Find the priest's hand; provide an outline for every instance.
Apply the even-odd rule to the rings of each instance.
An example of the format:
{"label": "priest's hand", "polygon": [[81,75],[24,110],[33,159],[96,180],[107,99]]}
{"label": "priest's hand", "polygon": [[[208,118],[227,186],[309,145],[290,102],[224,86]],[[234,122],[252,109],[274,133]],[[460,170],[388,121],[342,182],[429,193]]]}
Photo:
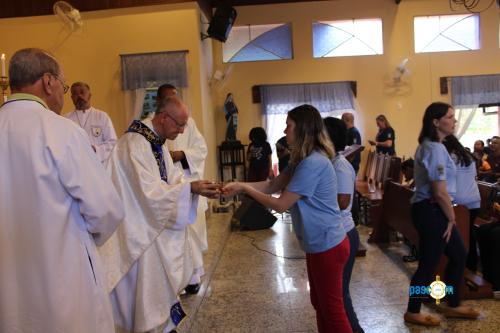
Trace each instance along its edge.
{"label": "priest's hand", "polygon": [[245,185],[244,183],[236,182],[230,182],[226,184],[225,184],[221,190],[224,197],[230,197],[235,195],[244,191],[244,187]]}
{"label": "priest's hand", "polygon": [[221,187],[220,184],[213,182],[205,180],[198,180],[200,181],[195,181],[191,182],[191,191],[192,193],[207,197],[208,198],[216,198],[220,195],[221,191]]}
{"label": "priest's hand", "polygon": [[171,159],[172,157],[173,162],[177,162],[183,160],[185,157],[185,155],[183,151],[170,151]]}

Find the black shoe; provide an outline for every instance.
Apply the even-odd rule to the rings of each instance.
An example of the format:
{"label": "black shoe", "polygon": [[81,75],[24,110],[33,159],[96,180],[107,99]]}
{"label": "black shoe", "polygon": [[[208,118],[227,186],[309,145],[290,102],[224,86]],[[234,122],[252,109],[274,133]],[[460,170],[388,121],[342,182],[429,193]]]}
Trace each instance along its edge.
{"label": "black shoe", "polygon": [[177,331],[176,330],[172,330],[168,333],[177,333]]}
{"label": "black shoe", "polygon": [[403,256],[402,258],[404,262],[414,262],[418,260],[418,258],[416,256],[412,255],[405,255],[407,256]]}
{"label": "black shoe", "polygon": [[200,284],[189,284],[185,289],[186,293],[191,294],[197,294],[199,292],[200,288]]}

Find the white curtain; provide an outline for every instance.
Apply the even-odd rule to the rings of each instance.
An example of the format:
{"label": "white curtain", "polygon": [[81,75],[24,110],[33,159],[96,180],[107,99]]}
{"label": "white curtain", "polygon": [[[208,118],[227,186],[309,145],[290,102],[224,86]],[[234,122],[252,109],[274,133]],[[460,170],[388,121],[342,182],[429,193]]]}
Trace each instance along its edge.
{"label": "white curtain", "polygon": [[462,137],[466,132],[475,116],[476,112],[481,112],[481,108],[480,110],[476,105],[476,107],[464,108],[459,108],[455,109],[456,113],[455,116],[457,120],[457,122],[455,132],[455,136],[460,140]]}
{"label": "white curtain", "polygon": [[126,121],[127,127],[134,119],[139,119],[142,112],[146,91],[145,87],[133,90],[128,90],[124,91],[125,95],[125,105]]}

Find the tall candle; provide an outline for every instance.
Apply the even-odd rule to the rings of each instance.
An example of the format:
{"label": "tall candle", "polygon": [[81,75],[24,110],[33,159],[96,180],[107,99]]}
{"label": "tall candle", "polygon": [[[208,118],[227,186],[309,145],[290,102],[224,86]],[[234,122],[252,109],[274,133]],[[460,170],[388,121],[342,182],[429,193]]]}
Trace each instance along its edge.
{"label": "tall candle", "polygon": [[6,76],[5,59],[6,59],[5,54],[2,53],[1,58],[1,76],[4,77]]}

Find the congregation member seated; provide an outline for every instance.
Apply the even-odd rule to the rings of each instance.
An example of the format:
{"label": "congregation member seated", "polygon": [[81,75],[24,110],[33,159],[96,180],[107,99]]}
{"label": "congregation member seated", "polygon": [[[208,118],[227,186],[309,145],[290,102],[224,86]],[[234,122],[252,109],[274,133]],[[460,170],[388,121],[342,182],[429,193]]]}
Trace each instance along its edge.
{"label": "congregation member seated", "polygon": [[401,171],[404,178],[403,182],[403,186],[404,185],[413,190],[415,186],[414,179],[413,171],[414,167],[414,161],[411,157],[410,159],[404,161],[401,165]]}
{"label": "congregation member seated", "polygon": [[500,177],[500,137],[495,136],[491,139],[490,148],[490,152],[486,160],[489,165],[491,169],[487,171],[479,171],[479,179],[483,181],[493,183],[497,182]]}
{"label": "congregation member seated", "polygon": [[276,151],[278,159],[278,169],[280,173],[288,166],[290,158],[290,152],[288,144],[286,140],[286,136],[281,137],[276,143]]}

